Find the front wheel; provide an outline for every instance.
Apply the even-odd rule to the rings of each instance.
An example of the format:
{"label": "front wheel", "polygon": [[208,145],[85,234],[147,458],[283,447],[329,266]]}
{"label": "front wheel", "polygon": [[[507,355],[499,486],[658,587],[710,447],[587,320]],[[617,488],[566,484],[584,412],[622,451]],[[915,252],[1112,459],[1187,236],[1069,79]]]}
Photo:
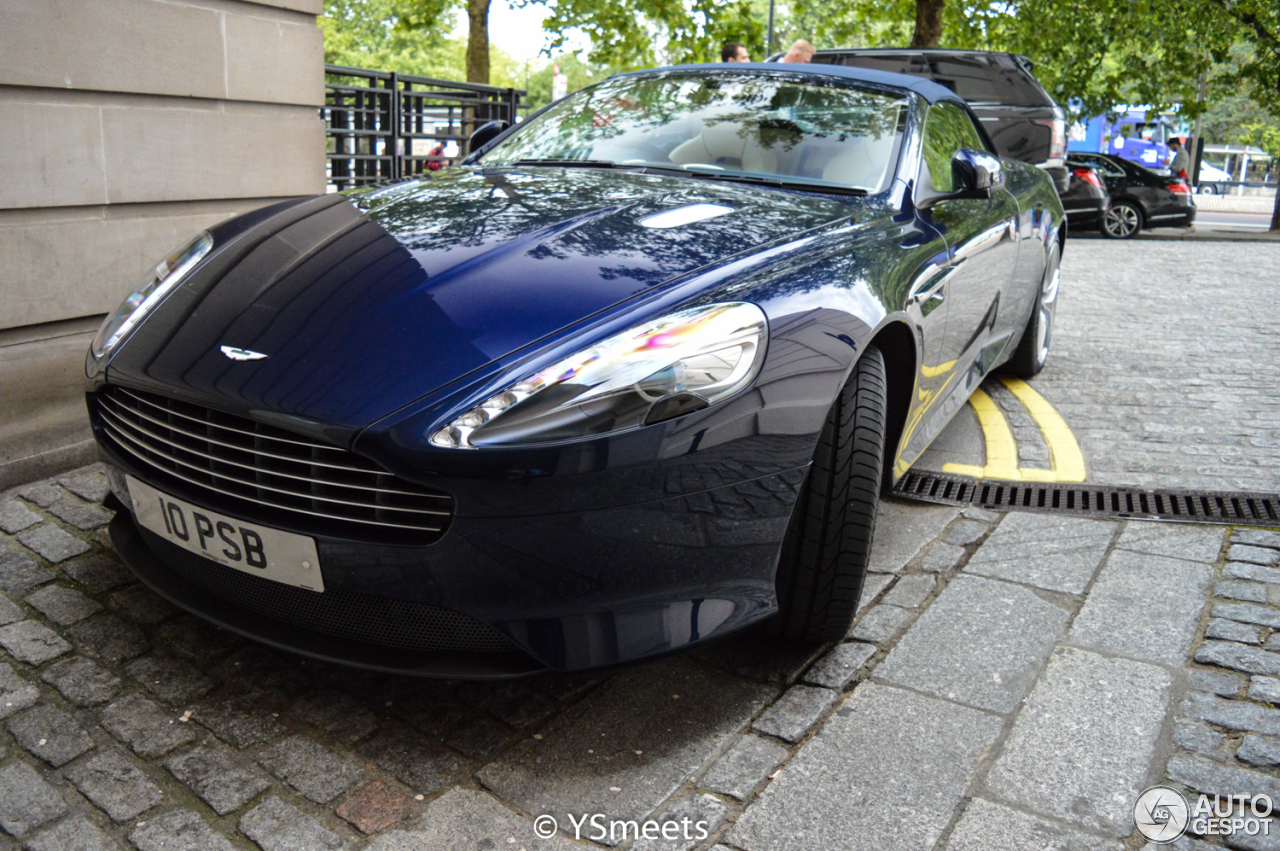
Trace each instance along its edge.
{"label": "front wheel", "polygon": [[874,346],[867,348],[829,412],[784,540],[776,580],[780,611],[772,623],[772,631],[786,639],[808,642],[838,641],[848,633],[856,613],[871,550],[880,490],[885,438],[887,380],[883,354]]}
{"label": "front wheel", "polygon": [[1035,306],[1028,320],[1017,348],[1007,364],[1007,371],[1021,378],[1030,378],[1038,374],[1046,365],[1052,340],[1057,298],[1060,287],[1060,245],[1055,239],[1050,248],[1042,283],[1037,292]]}
{"label": "front wheel", "polygon": [[1120,239],[1127,239],[1135,237],[1142,230],[1143,220],[1142,211],[1135,206],[1126,202],[1114,203],[1104,215],[1101,227],[1103,235],[1109,238]]}

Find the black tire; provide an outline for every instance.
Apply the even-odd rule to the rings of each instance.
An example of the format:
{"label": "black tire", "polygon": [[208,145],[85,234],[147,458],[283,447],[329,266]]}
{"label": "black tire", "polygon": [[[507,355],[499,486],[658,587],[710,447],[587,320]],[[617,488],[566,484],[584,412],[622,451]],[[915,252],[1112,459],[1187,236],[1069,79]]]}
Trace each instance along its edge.
{"label": "black tire", "polygon": [[771,624],[773,633],[787,639],[806,642],[840,641],[852,626],[868,565],[879,498],[885,439],[887,384],[884,357],[875,346],[867,348],[828,414],[784,541],[776,581],[780,611]]}
{"label": "black tire", "polygon": [[1145,223],[1142,211],[1137,205],[1127,202],[1117,202],[1112,204],[1110,208],[1104,215],[1100,225],[1100,230],[1104,237],[1115,239],[1128,239],[1136,237],[1143,228]]}
{"label": "black tire", "polygon": [[1050,349],[1056,313],[1057,299],[1060,287],[1060,245],[1055,239],[1049,249],[1044,276],[1038,289],[1035,304],[1014,354],[1004,366],[1004,370],[1021,378],[1030,378],[1038,374],[1045,366]]}

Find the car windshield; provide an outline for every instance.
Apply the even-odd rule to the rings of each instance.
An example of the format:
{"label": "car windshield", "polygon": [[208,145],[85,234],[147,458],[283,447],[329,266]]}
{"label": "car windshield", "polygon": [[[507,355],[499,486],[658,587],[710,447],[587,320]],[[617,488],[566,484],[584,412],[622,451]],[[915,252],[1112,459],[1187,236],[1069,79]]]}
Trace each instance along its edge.
{"label": "car windshield", "polygon": [[700,176],[815,189],[839,189],[859,194],[881,190],[891,180],[907,111],[907,100],[901,95],[818,81],[801,81],[779,74],[723,74],[689,73],[615,78],[576,93],[521,126],[519,130],[479,160],[482,165],[538,164],[659,168]]}

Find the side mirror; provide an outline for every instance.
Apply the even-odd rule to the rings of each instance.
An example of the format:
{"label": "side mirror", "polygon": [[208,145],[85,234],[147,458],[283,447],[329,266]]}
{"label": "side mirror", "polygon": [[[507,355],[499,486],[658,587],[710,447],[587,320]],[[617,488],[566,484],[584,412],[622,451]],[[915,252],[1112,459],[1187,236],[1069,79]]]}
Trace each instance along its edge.
{"label": "side mirror", "polygon": [[501,119],[483,124],[474,131],[469,138],[468,153],[474,153],[510,127],[509,122]]}
{"label": "side mirror", "polygon": [[972,149],[961,149],[954,154],[951,161],[953,178],[954,191],[950,198],[992,198],[1003,186],[1005,181],[1001,161],[996,157],[988,153]]}

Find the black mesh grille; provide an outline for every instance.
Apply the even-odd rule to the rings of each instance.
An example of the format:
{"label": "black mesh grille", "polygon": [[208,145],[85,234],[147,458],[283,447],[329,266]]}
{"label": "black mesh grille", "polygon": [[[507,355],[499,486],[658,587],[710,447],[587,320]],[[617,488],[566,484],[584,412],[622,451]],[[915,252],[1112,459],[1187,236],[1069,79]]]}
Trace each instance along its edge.
{"label": "black mesh grille", "polygon": [[163,562],[185,578],[229,602],[274,619],[330,635],[387,647],[426,651],[444,650],[453,651],[504,652],[516,649],[501,633],[461,613],[425,604],[331,589],[318,593],[253,576],[195,555],[139,526],[144,542]]}
{"label": "black mesh grille", "polygon": [[430,544],[442,537],[455,511],[452,496],[398,478],[368,458],[273,426],[149,393],[111,385],[95,397],[93,416],[100,436],[164,489],[204,504],[271,525],[306,533],[398,544]]}

